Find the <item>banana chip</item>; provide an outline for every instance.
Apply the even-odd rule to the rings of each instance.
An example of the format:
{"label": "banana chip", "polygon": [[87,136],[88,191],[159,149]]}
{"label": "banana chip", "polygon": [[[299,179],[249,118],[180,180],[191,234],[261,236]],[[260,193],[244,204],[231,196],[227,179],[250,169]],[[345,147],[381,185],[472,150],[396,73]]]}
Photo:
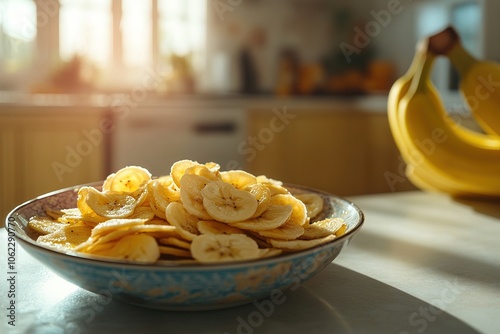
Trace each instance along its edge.
{"label": "banana chip", "polygon": [[35,217],[28,222],[28,227],[39,233],[43,235],[49,234],[57,231],[67,225],[66,223],[63,223],[56,220],[56,221],[50,218],[36,217]]}
{"label": "banana chip", "polygon": [[250,192],[238,189],[231,184],[220,181],[214,181],[207,184],[200,192],[203,198],[203,206],[209,215],[216,220],[227,223],[232,223],[245,220],[253,216],[258,206],[258,203],[256,199]]}
{"label": "banana chip", "polygon": [[317,216],[323,209],[324,203],[323,199],[320,195],[313,193],[303,193],[305,194],[301,194],[295,195],[295,197],[304,203],[306,207],[307,211],[307,215],[309,218],[313,218]]}
{"label": "banana chip", "polygon": [[195,161],[189,160],[181,160],[173,164],[171,168],[171,175],[174,183],[179,187],[181,187],[180,181],[185,174],[197,175],[202,176],[210,180],[217,180],[220,167],[218,164],[211,162],[205,164],[201,164]]}
{"label": "banana chip", "polygon": [[188,169],[195,166],[200,166],[201,164],[195,161],[189,160],[182,160],[175,162],[171,167],[171,172],[170,174],[172,178],[174,183],[179,187],[181,187],[180,181],[181,179],[184,175],[187,169]]}
{"label": "banana chip", "polygon": [[175,248],[177,247],[163,246],[159,246],[159,250],[161,254],[169,255],[177,257],[186,258],[191,258],[192,256],[190,251],[185,249]]}
{"label": "banana chip", "polygon": [[264,249],[260,249],[260,258],[264,258],[273,257],[279,255],[283,252],[281,249],[275,248],[262,248]]}
{"label": "banana chip", "polygon": [[211,215],[207,212],[203,203],[203,198],[201,191],[208,183],[213,182],[209,179],[203,176],[198,175],[194,174],[185,174],[180,181],[181,186],[180,191],[180,195],[181,201],[187,211],[191,214],[203,220],[210,220],[212,219]]}
{"label": "banana chip", "polygon": [[315,222],[307,226],[304,232],[300,237],[302,239],[316,239],[325,237],[329,235],[334,235],[339,236],[343,234],[341,230],[343,226],[347,226],[342,218],[327,218],[320,221]]}
{"label": "banana chip", "polygon": [[191,243],[181,239],[174,237],[168,237],[166,238],[162,238],[158,239],[158,242],[161,244],[173,246],[178,248],[185,249],[189,250],[191,246]]}
{"label": "banana chip", "polygon": [[176,230],[179,235],[185,239],[190,241],[194,239],[200,233],[197,226],[198,219],[187,211],[181,203],[176,202],[172,202],[167,206],[166,213],[167,219],[171,224],[177,228]]}
{"label": "banana chip", "polygon": [[259,231],[257,232],[262,236],[277,239],[292,240],[296,239],[303,235],[304,231],[303,227],[294,223],[288,220],[286,223],[275,229]]}
{"label": "banana chip", "polygon": [[209,263],[241,261],[277,256],[285,252],[292,252],[315,247],[335,239],[346,232],[347,226],[341,218],[327,218],[317,221],[311,221],[322,214],[324,206],[323,197],[313,193],[294,195],[285,188],[281,182],[262,175],[256,176],[242,170],[221,171],[218,164],[210,162],[204,164],[191,160],[182,160],[171,165],[170,174],[154,178],[147,169],[137,166],[127,166],[108,176],[100,189],[87,186],[81,187],[78,191],[75,207],[56,210],[45,208],[46,216],[31,218],[27,226],[37,234],[37,243],[68,252],[89,254],[139,263],[154,263],[161,265],[188,263]]}
{"label": "banana chip", "polygon": [[154,237],[142,234],[130,234],[132,235],[127,235],[120,239],[110,248],[101,249],[90,253],[93,254],[137,262],[146,263],[154,263],[160,258],[160,249]]}
{"label": "banana chip", "polygon": [[203,234],[244,234],[246,233],[242,230],[225,223],[216,221],[198,221],[197,226],[198,230]]}
{"label": "banana chip", "polygon": [[133,214],[136,206],[137,206],[137,202],[135,198],[129,195],[120,193],[103,193],[93,188],[89,188],[85,200],[87,205],[96,215],[108,218],[124,218]]}
{"label": "banana chip", "polygon": [[173,180],[168,183],[155,180],[149,183],[149,188],[148,189],[151,195],[149,201],[151,207],[155,214],[161,218],[166,219],[165,212],[167,205],[172,202],[176,202],[180,201],[180,193],[178,189],[173,188]]}
{"label": "banana chip", "polygon": [[51,233],[37,237],[37,242],[51,247],[60,248],[72,248],[79,244],[84,242],[89,238],[91,234],[92,228],[86,225],[80,224],[75,224],[71,225],[67,225]]}
{"label": "banana chip", "polygon": [[271,191],[271,195],[282,194],[288,194],[289,192],[284,186],[283,188],[283,183],[280,181],[269,178],[263,175],[260,175],[256,177],[258,183],[262,183],[263,184]]}
{"label": "banana chip", "polygon": [[290,251],[296,251],[303,250],[318,246],[325,243],[329,242],[335,239],[337,237],[334,235],[329,235],[322,238],[317,239],[305,240],[285,240],[269,239],[270,243],[273,247]]}
{"label": "banana chip", "polygon": [[257,183],[257,178],[253,175],[249,173],[242,170],[233,170],[229,171],[225,171],[220,173],[223,182],[228,183],[232,185],[238,189],[244,189],[247,187]]}
{"label": "banana chip", "polygon": [[151,175],[149,171],[143,167],[133,166],[130,166],[123,168],[108,177],[103,184],[103,191],[107,192],[132,193],[138,190],[147,183],[151,179]]}
{"label": "banana chip", "polygon": [[105,222],[99,224],[93,228],[92,233],[93,236],[100,234],[104,234],[109,232],[118,230],[123,229],[127,229],[133,226],[144,225],[147,220],[145,219],[130,219],[124,218],[120,219],[119,218],[115,219],[111,219]]}
{"label": "banana chip", "polygon": [[292,214],[293,210],[292,206],[288,205],[269,205],[267,208],[260,216],[243,221],[232,223],[231,226],[232,226],[247,230],[256,231],[269,230],[278,228],[286,222]]}
{"label": "banana chip", "polygon": [[253,239],[245,235],[239,234],[232,234],[228,235],[222,234],[206,234],[195,237],[192,242],[191,247],[191,252],[194,259],[202,263],[226,262],[248,260],[259,258],[260,254],[261,254],[257,244]]}
{"label": "banana chip", "polygon": [[252,218],[257,217],[261,215],[267,208],[270,202],[271,198],[271,192],[268,187],[263,184],[259,183],[249,185],[244,189],[254,196],[257,201],[258,205],[256,210]]}
{"label": "banana chip", "polygon": [[307,213],[307,209],[304,203],[290,194],[278,194],[271,197],[270,204],[273,205],[279,205],[284,206],[288,205],[292,207],[292,211],[291,215],[287,221],[301,226],[307,223],[308,221]]}

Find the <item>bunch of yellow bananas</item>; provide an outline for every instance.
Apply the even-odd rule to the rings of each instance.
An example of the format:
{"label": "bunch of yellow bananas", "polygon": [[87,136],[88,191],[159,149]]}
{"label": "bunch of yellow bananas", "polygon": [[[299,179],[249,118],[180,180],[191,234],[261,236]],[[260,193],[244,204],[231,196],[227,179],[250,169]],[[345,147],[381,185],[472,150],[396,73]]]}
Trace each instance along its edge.
{"label": "bunch of yellow bananas", "polygon": [[[407,164],[406,173],[409,180],[421,189],[447,193],[454,196],[491,197],[500,197],[500,93],[495,85],[495,78],[500,78],[500,65],[490,62],[476,60],[466,53],[460,44],[456,33],[451,27],[444,31],[422,41],[417,48],[414,59],[407,72],[394,83],[389,94],[388,103],[388,114],[391,131],[404,160]],[[446,110],[437,90],[431,81],[430,76],[435,57],[446,54],[456,66],[461,76],[461,91],[468,99],[469,103],[475,99],[470,109],[486,133],[475,132],[455,122]],[[489,88],[485,86],[485,80],[493,82]]]}

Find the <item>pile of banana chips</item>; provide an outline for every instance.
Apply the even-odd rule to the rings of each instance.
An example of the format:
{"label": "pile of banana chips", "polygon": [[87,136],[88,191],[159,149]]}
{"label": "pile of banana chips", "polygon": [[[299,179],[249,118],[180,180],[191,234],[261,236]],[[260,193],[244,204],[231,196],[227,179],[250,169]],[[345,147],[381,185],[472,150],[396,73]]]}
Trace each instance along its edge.
{"label": "pile of banana chips", "polygon": [[56,210],[47,207],[45,216],[37,216],[30,219],[28,227],[38,233],[37,243],[69,253],[82,253],[139,263],[158,264],[185,263],[214,263],[250,260],[278,255],[284,252],[300,251],[328,242],[345,233],[347,227],[342,218],[326,218],[314,221],[324,206],[323,198],[314,192],[293,195],[278,181],[262,176],[255,176],[242,170],[220,171],[220,166],[212,161],[204,164],[189,160],[182,160],[173,164],[169,175],[154,178],[147,169],[136,166],[125,167],[107,177],[100,190],[93,187],[84,186],[79,189],[75,208]]}

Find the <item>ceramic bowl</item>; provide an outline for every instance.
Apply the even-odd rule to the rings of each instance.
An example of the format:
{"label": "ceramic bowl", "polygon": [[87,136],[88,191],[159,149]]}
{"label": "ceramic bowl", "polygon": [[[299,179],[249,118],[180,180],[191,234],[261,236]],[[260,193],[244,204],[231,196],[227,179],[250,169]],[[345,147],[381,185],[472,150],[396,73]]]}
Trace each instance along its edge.
{"label": "ceramic bowl", "polygon": [[[296,287],[318,273],[333,261],[360,229],[365,218],[361,210],[348,200],[316,190],[292,185],[285,185],[292,193],[315,192],[324,197],[325,205],[322,216],[326,217],[331,216],[342,217],[348,225],[347,232],[342,236],[320,246],[299,252],[284,254],[276,257],[236,263],[207,265],[194,264],[162,265],[149,265],[126,263],[63,253],[37,244],[27,227],[29,218],[35,215],[43,214],[46,206],[57,209],[76,207],[77,186],[56,191],[36,198],[18,206],[7,217],[6,226],[14,227],[17,241],[26,251],[58,275],[81,288],[119,300],[144,307],[167,310],[205,310],[229,307],[247,303],[270,296],[287,288]],[[103,182],[89,185],[98,187]]]}

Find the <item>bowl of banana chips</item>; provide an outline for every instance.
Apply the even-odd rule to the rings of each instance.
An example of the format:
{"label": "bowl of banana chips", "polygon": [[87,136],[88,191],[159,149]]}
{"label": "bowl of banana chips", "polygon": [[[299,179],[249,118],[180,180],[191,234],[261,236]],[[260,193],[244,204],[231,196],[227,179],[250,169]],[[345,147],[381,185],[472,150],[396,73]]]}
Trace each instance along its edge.
{"label": "bowl of banana chips", "polygon": [[348,200],[317,190],[283,183],[262,175],[257,176],[242,170],[221,171],[220,166],[214,162],[202,163],[190,160],[181,160],[173,164],[168,175],[153,177],[147,169],[137,166],[125,167],[109,175],[104,181],[63,189],[43,195],[18,206],[7,217],[9,226],[14,225],[17,239],[26,251],[58,275],[84,289],[143,307],[167,310],[204,310],[231,307],[269,296],[273,291],[296,287],[319,272],[332,262],[362,226],[364,219],[362,211]]}

